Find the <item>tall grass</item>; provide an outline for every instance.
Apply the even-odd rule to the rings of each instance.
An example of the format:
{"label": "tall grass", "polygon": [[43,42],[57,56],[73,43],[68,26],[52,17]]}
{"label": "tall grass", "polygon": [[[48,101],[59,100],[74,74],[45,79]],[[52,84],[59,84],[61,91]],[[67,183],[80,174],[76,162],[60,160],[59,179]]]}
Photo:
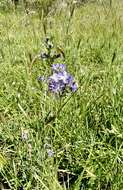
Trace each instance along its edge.
{"label": "tall grass", "polygon": [[[123,73],[122,69],[123,53],[122,39],[123,27],[122,11],[123,7],[122,2],[118,1],[111,4],[105,3],[88,3],[80,7],[71,4],[67,7],[63,9],[57,9],[54,14],[47,14],[41,17],[37,11],[29,9],[29,15],[25,12],[24,7],[20,9],[18,8],[12,12],[4,11],[0,13],[0,78],[0,177],[1,189],[10,189],[14,190],[18,189],[53,190],[59,189],[76,190],[84,189],[93,190],[118,190],[123,189],[123,167],[123,118],[123,111],[122,107],[123,103]],[[53,115],[59,108],[59,102],[52,94],[48,94],[42,90],[42,85],[37,80],[37,76],[47,74],[48,65],[41,60],[37,60],[32,66],[32,61],[40,52],[45,50],[43,43],[46,36],[52,36],[55,48],[60,47],[65,55],[65,62],[69,70],[75,77],[79,87],[78,91],[75,93],[63,108],[57,118],[50,122],[46,123],[45,120],[50,110]],[[54,153],[51,157],[48,153],[49,149]],[[69,94],[62,103],[69,98]]]}

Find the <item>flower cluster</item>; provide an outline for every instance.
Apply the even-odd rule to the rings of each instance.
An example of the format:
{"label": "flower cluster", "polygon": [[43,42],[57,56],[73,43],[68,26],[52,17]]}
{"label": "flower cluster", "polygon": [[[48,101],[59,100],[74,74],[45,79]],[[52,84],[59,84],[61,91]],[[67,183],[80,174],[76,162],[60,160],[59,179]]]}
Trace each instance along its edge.
{"label": "flower cluster", "polygon": [[77,90],[77,86],[72,75],[69,74],[66,70],[66,66],[63,64],[53,64],[52,67],[52,72],[53,74],[49,77],[48,82],[48,86],[50,91],[54,93],[64,93],[65,91],[65,90],[69,89],[73,92],[75,92]]}
{"label": "flower cluster", "polygon": [[39,81],[43,81],[47,83],[49,91],[55,94],[62,95],[66,92],[72,91],[70,92],[76,92],[77,88],[77,85],[75,81],[74,82],[74,78],[68,71],[67,73],[66,65],[64,64],[59,63],[55,63],[57,58],[63,58],[63,62],[65,59],[65,55],[63,50],[59,46],[55,48],[56,50],[54,51],[54,46],[52,42],[52,38],[46,38],[45,43],[45,47],[46,51],[41,53],[40,56],[41,59],[46,61],[51,68],[51,76],[50,76],[47,78],[41,76],[39,77],[38,78]]}
{"label": "flower cluster", "polygon": [[[75,92],[77,89],[77,85],[74,80],[73,76],[67,72],[66,67],[64,64],[60,64],[58,63],[56,64],[52,64],[51,68],[52,72],[52,74],[47,80],[48,84],[48,88],[50,92],[52,92],[56,94],[63,94],[65,91],[70,90],[73,92]],[[37,78],[41,81],[42,81],[42,77]]]}

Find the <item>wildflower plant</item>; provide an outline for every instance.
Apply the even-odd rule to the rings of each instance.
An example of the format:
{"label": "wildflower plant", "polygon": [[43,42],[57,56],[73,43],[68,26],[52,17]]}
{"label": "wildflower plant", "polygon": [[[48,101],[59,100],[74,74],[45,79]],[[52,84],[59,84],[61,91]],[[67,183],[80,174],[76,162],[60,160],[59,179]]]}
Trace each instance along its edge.
{"label": "wildflower plant", "polygon": [[[40,56],[41,59],[45,60],[50,67],[50,71],[51,75],[47,77],[42,76],[38,77],[39,82],[40,81],[44,81],[47,82],[48,86],[48,90],[52,93],[56,94],[63,95],[70,90],[71,92],[75,92],[77,89],[77,85],[75,81],[73,76],[67,71],[67,68],[65,64],[61,63],[54,63],[57,58],[61,57],[61,54],[59,53],[54,52],[54,54],[53,55],[52,49],[54,45],[53,44],[48,37],[47,39],[46,37],[45,44],[46,48],[46,52],[41,53]],[[64,54],[62,51],[62,55]]]}
{"label": "wildflower plant", "polygon": [[[46,52],[44,52],[40,54],[40,58],[44,61],[45,61],[48,67],[48,71],[49,75],[47,76],[39,76],[38,79],[39,82],[44,83],[47,85],[47,92],[53,94],[53,95],[58,97],[60,101],[60,110],[64,107],[61,105],[61,101],[62,97],[64,97],[66,98],[68,93],[72,93],[72,94],[77,91],[77,84],[75,81],[74,77],[68,72],[67,67],[63,59],[60,63],[56,62],[56,59],[61,58],[65,58],[64,52],[59,48],[59,51],[54,51],[53,46],[54,48],[54,46],[50,38],[46,38],[45,42]],[[60,112],[59,110],[58,112]],[[53,117],[54,119],[54,116]]]}

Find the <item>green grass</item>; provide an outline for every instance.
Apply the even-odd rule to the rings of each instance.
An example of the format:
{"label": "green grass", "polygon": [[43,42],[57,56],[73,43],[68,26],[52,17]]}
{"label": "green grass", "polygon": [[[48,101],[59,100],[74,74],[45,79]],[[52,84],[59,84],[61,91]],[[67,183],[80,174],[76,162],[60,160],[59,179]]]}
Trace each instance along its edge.
{"label": "green grass", "polygon": [[[72,6],[65,9],[54,11],[45,17],[41,16],[36,10],[30,10],[28,15],[23,9],[18,8],[17,10],[1,11],[0,16],[0,179],[1,189],[5,189],[18,190],[22,185],[25,190],[90,190],[123,190],[123,63],[123,41],[122,37],[123,31],[123,4],[119,1],[114,1],[110,7],[108,3],[88,3],[81,7],[75,8],[73,15],[69,17]],[[52,36],[55,46],[61,46],[65,54],[65,62],[69,71],[74,75],[79,87],[78,91],[69,99],[70,94],[60,101],[51,94],[47,94],[37,80],[38,75],[46,75],[48,72],[48,65],[39,59],[31,66],[32,59],[42,51],[44,51],[43,42],[46,36]],[[60,112],[56,119],[48,123],[45,122],[46,115],[51,111],[51,115],[57,113],[60,104],[69,100]],[[46,144],[50,144],[51,148],[54,152],[54,157],[48,157],[47,152]],[[28,132],[28,136],[27,140],[22,140],[22,135],[23,131]],[[45,36],[44,26],[47,30]]]}

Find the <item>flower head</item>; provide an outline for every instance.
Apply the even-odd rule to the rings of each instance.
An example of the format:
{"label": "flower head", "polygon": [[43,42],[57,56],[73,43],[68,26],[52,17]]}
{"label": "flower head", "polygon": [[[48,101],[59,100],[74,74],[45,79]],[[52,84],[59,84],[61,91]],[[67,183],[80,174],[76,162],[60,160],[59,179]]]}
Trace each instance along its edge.
{"label": "flower head", "polygon": [[54,74],[50,76],[48,82],[49,82],[48,85],[50,91],[54,93],[64,93],[66,89],[67,88],[68,88],[73,92],[75,92],[77,90],[77,86],[72,75],[71,75],[65,71],[61,72],[55,73],[52,73]]}
{"label": "flower head", "polygon": [[[74,80],[74,78],[71,74],[66,71],[66,66],[64,64],[60,64],[56,63],[58,64],[53,64],[51,68],[53,74],[46,80],[48,84],[48,88],[50,92],[52,92],[56,94],[62,94],[68,89],[72,91],[73,92],[75,92],[77,89],[77,85]],[[43,77],[38,77],[39,82],[40,81],[44,81],[46,79]]]}

